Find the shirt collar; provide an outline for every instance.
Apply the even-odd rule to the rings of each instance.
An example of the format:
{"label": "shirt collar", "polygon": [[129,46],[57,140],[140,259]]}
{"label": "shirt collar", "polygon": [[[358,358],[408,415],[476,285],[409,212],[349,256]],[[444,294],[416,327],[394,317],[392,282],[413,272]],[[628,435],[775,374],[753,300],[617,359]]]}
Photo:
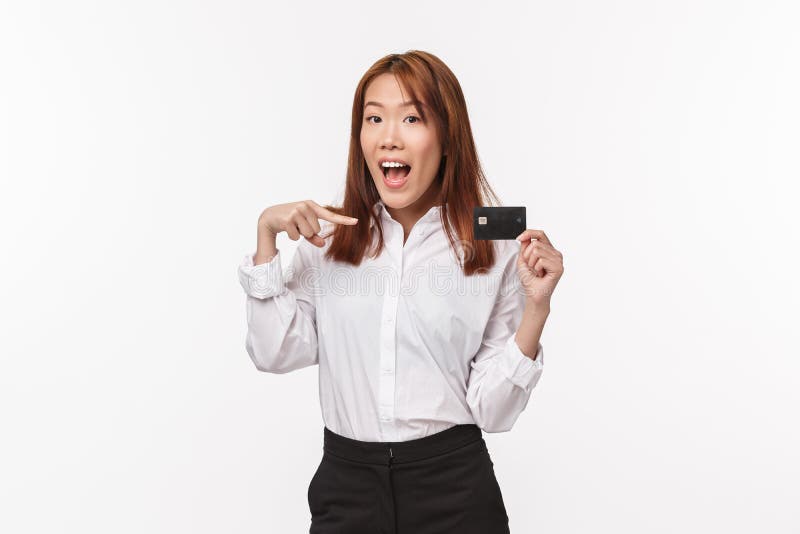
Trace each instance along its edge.
{"label": "shirt collar", "polygon": [[[417,222],[416,224],[423,224],[425,225],[433,223],[439,223],[441,206],[435,205],[430,208]],[[394,220],[386,209],[385,205],[381,199],[380,199],[373,204],[373,212],[384,221]],[[371,218],[370,222],[370,226],[374,225],[374,222]]]}

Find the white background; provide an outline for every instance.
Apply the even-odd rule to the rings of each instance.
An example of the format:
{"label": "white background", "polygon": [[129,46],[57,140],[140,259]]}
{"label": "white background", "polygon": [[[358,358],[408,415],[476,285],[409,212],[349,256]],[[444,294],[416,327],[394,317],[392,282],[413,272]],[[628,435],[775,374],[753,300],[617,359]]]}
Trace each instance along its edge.
{"label": "white background", "polygon": [[[419,48],[434,53],[451,67],[464,89],[481,161],[505,205],[527,205],[528,227],[543,229],[564,256],[565,268],[542,339],[548,363],[530,402],[511,432],[486,435],[514,533],[800,533],[800,424],[798,197],[800,130],[800,8],[792,1],[638,1],[333,3],[163,2],[3,2],[0,6],[0,300],[2,307],[0,342],[0,531],[11,533],[294,533],[308,530],[307,486],[322,456],[322,428],[315,366],[281,376],[257,372],[244,349],[245,299],[235,267],[255,246],[257,216],[268,205],[310,198],[320,203],[337,202],[343,191],[353,91],[364,70],[385,54]],[[277,244],[290,257],[297,244],[282,233]]]}

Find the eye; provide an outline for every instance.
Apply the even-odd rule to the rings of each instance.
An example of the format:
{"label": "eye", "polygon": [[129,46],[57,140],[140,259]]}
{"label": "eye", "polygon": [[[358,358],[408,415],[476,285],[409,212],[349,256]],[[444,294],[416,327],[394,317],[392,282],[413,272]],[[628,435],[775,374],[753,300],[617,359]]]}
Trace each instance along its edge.
{"label": "eye", "polygon": [[[380,120],[380,117],[374,116],[375,115],[366,117],[366,122],[370,123],[375,124],[375,122],[372,122],[371,119],[375,118]],[[413,120],[415,121],[410,124],[415,124],[421,120],[419,117],[412,115],[406,117],[407,119],[410,118],[415,119]]]}

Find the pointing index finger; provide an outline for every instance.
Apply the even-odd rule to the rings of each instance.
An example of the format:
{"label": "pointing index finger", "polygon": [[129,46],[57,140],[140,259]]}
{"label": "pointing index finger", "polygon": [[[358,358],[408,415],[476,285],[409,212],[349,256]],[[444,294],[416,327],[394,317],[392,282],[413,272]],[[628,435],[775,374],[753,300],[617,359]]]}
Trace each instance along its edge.
{"label": "pointing index finger", "polygon": [[355,218],[338,214],[327,209],[321,206],[314,205],[315,211],[318,217],[322,219],[333,223],[344,224],[348,224],[352,225],[357,223],[359,219]]}

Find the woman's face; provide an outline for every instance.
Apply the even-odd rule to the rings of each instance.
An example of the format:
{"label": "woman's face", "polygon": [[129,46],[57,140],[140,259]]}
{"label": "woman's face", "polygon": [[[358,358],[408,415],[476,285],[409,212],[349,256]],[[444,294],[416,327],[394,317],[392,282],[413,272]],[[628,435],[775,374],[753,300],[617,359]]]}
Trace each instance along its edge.
{"label": "woman's face", "polygon": [[[363,153],[374,182],[383,202],[390,208],[399,209],[410,207],[413,212],[426,212],[437,196],[431,187],[438,172],[442,156],[442,149],[433,124],[425,123],[412,105],[404,105],[403,98],[398,82],[392,74],[382,74],[371,81],[366,90],[364,116],[360,137]],[[382,159],[397,160],[405,163],[408,167],[390,170],[382,168]]]}

